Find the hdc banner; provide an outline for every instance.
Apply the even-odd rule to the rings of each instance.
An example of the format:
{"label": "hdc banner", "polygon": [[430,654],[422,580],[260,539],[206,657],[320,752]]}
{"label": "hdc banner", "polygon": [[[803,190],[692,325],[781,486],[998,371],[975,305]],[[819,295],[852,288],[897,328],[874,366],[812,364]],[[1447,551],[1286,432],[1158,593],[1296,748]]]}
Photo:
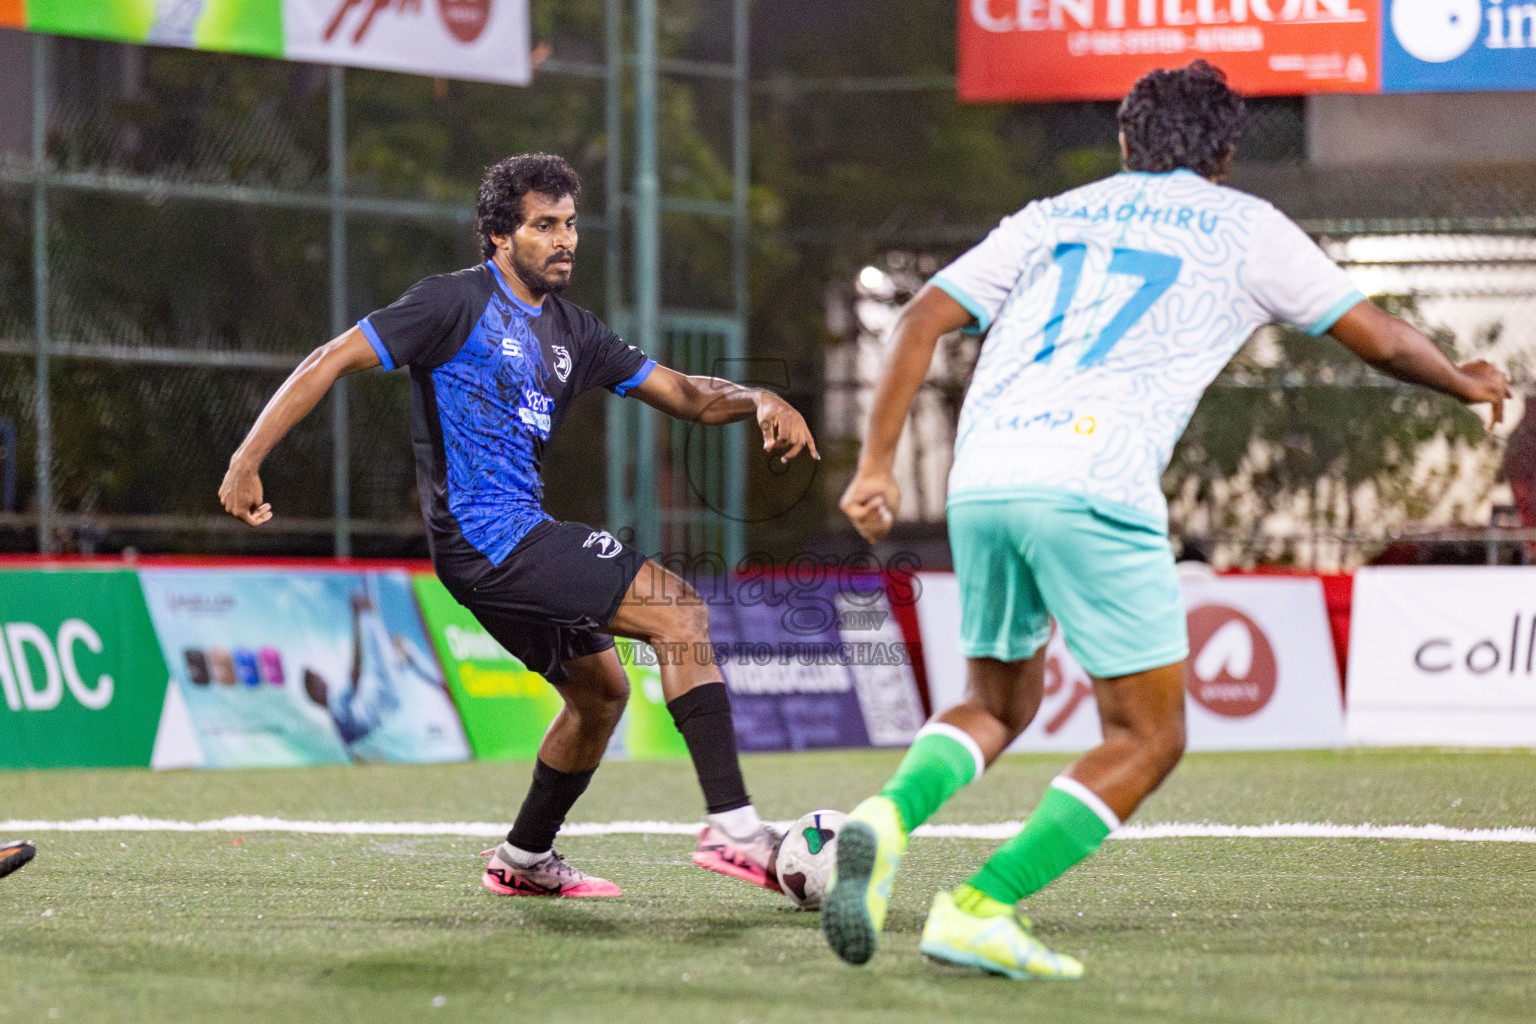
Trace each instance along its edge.
{"label": "hdc banner", "polygon": [[1350,648],[1347,731],[1352,743],[1389,745],[1536,746],[1536,567],[1444,567],[1367,567],[1356,574]]}
{"label": "hdc banner", "polygon": [[530,80],[528,0],[18,0],[0,0],[0,23],[40,32],[228,52],[512,84],[525,84]]}
{"label": "hdc banner", "polygon": [[0,570],[0,768],[149,766],[167,690],[167,668],[159,650],[135,573],[130,570]]}
{"label": "hdc banner", "polygon": [[175,688],[167,701],[155,754],[156,767],[284,766],[355,761],[434,762],[466,760],[471,752],[423,628],[405,571],[369,571],[201,569],[144,569],[139,572],[143,593]]}
{"label": "hdc banner", "polygon": [[[1183,583],[1190,647],[1188,664],[1186,718],[1190,751],[1328,748],[1342,745],[1344,734],[1340,692],[1321,584],[1315,579],[1232,577],[1185,577]],[[1036,719],[1011,748],[1013,752],[1051,751],[1072,752],[1088,749],[1102,740],[1091,680],[1070,654],[1059,629],[1054,631],[1047,649],[1045,697]],[[965,664],[959,645],[959,590],[953,574],[920,574],[923,591],[918,607],[933,705],[938,711],[959,701],[964,694]]]}

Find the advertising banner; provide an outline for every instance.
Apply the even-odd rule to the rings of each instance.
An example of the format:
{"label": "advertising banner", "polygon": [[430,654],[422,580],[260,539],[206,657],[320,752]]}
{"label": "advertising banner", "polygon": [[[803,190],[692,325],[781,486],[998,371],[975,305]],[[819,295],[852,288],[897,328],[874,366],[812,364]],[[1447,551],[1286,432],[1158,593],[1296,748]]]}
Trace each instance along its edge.
{"label": "advertising banner", "polygon": [[1347,732],[1351,742],[1373,745],[1536,746],[1536,567],[1444,567],[1368,567],[1357,572],[1350,648]]}
{"label": "advertising banner", "polygon": [[467,760],[470,750],[419,616],[408,574],[402,571],[190,569],[141,569],[142,591],[174,685],[155,758],[156,766],[244,767],[358,762],[433,762]]}
{"label": "advertising banner", "polygon": [[689,758],[687,746],[667,707],[657,656],[649,645],[620,638],[616,642],[617,652],[631,683],[631,696],[615,742],[610,744],[610,752],[636,760]]}
{"label": "advertising banner", "polygon": [[[431,573],[414,573],[412,583],[428,630],[440,657],[446,680],[476,760],[533,760],[551,722],[562,707],[561,697],[549,683],[504,649]],[[667,710],[656,656],[648,646],[620,638],[616,642],[618,656],[631,683],[631,698],[609,754],[639,759],[687,757],[687,749]]]}
{"label": "advertising banner", "polygon": [[[1180,66],[1202,57],[1223,69],[1236,89],[1251,95],[1284,95],[1323,92],[1377,92],[1380,85],[1380,0],[960,0],[958,15],[958,89],[961,100],[972,102],[1119,99],[1141,75],[1156,68]],[[1420,3],[1453,3],[1459,0],[1415,0]]]}
{"label": "advertising banner", "polygon": [[14,25],[39,32],[200,49],[512,84],[526,84],[530,79],[528,0],[20,0],[0,0],[0,25],[9,14]]}
{"label": "advertising banner", "polygon": [[413,574],[412,583],[428,630],[441,660],[449,690],[459,711],[470,746],[477,759],[504,760],[533,759],[544,734],[561,707],[560,697],[541,675],[536,674],[507,652],[431,573]]}
{"label": "advertising banner", "polygon": [[0,768],[149,766],[167,690],[167,668],[158,647],[135,573],[128,570],[25,570],[0,572]]}
{"label": "advertising banner", "polygon": [[1383,92],[1474,91],[1536,89],[1536,4],[1514,0],[1385,0],[1389,11],[1382,33],[1381,79]]}
{"label": "advertising banner", "polygon": [[715,652],[731,694],[739,748],[745,751],[799,750],[820,748],[907,745],[923,722],[923,714],[908,651],[879,577],[861,581],[822,579],[806,584],[766,576],[734,580],[709,597]]}
{"label": "advertising banner", "polygon": [[[1186,721],[1190,751],[1328,748],[1343,745],[1344,729],[1339,684],[1321,584],[1313,578],[1184,577],[1183,582],[1190,647],[1187,681]],[[1013,752],[1083,751],[1102,741],[1091,679],[1071,655],[1058,628],[1047,646],[1044,700],[1034,722],[1009,749]],[[938,711],[963,699],[966,663],[959,646],[960,612],[959,589],[953,574],[920,573],[923,592],[917,604],[934,707]]]}

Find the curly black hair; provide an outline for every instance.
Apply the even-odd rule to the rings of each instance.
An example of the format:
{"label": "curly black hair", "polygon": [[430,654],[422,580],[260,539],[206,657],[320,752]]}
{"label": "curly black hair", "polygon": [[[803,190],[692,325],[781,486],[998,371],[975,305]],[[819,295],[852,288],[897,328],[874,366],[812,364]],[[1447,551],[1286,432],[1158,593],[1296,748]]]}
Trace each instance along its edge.
{"label": "curly black hair", "polygon": [[1248,122],[1242,97],[1226,84],[1226,75],[1218,68],[1198,58],[1184,68],[1153,70],[1139,79],[1124,99],[1117,113],[1118,126],[1124,135],[1127,153],[1124,166],[1130,171],[1163,172],[1186,168],[1211,179],[1223,173],[1238,137]]}
{"label": "curly black hair", "polygon": [[565,159],[557,155],[533,153],[511,156],[487,168],[478,193],[476,229],[483,255],[490,259],[497,250],[491,235],[510,235],[523,223],[522,197],[532,191],[558,199],[565,196],[578,197],[580,189],[579,176]]}

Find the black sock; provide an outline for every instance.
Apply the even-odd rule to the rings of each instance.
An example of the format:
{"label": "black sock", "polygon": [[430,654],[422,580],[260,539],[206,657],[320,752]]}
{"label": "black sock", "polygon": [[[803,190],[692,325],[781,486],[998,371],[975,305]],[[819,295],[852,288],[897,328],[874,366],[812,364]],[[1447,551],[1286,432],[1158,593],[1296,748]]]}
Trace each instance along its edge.
{"label": "black sock", "polygon": [[536,764],[531,786],[507,839],[511,845],[529,853],[540,853],[550,850],[567,813],[586,789],[596,769],[570,773],[558,771],[539,760]]}
{"label": "black sock", "polygon": [[721,813],[750,805],[739,763],[728,691],[722,681],[697,686],[666,704],[688,747],[705,800],[707,813]]}

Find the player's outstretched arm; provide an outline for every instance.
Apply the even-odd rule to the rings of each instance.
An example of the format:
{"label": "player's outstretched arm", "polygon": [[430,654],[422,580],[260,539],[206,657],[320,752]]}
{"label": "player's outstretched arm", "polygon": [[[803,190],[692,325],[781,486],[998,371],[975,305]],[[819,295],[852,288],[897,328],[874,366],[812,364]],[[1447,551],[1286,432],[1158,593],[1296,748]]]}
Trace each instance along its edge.
{"label": "player's outstretched arm", "polygon": [[939,337],[960,329],[972,322],[973,316],[945,291],[927,284],[902,311],[890,335],[891,354],[878,380],[867,432],[855,475],[843,494],[839,505],[861,535],[872,543],[884,538],[893,525],[901,500],[893,469],[897,445],[913,401],[929,371]]}
{"label": "player's outstretched arm", "polygon": [[1505,374],[1488,362],[1479,360],[1456,366],[1426,336],[1398,317],[1390,315],[1367,300],[1357,303],[1336,322],[1329,332],[1363,360],[1378,370],[1399,380],[1432,388],[1469,404],[1491,402],[1493,425],[1502,421],[1503,401],[1512,394]]}
{"label": "player's outstretched arm", "polygon": [[720,425],[755,418],[762,434],[764,451],[783,451],[779,461],[786,462],[804,450],[814,459],[820,459],[813,437],[801,414],[780,397],[768,391],[750,388],[719,378],[685,375],[658,364],[642,383],[631,392],[634,396],[672,417],[705,425]]}
{"label": "player's outstretched arm", "polygon": [[313,351],[304,359],[268,402],[234,454],[219,491],[219,498],[226,511],[252,526],[259,526],[272,518],[271,505],[264,502],[259,470],[264,459],[289,431],[317,405],[337,379],[348,374],[380,365],[380,359],[361,330],[355,327]]}

